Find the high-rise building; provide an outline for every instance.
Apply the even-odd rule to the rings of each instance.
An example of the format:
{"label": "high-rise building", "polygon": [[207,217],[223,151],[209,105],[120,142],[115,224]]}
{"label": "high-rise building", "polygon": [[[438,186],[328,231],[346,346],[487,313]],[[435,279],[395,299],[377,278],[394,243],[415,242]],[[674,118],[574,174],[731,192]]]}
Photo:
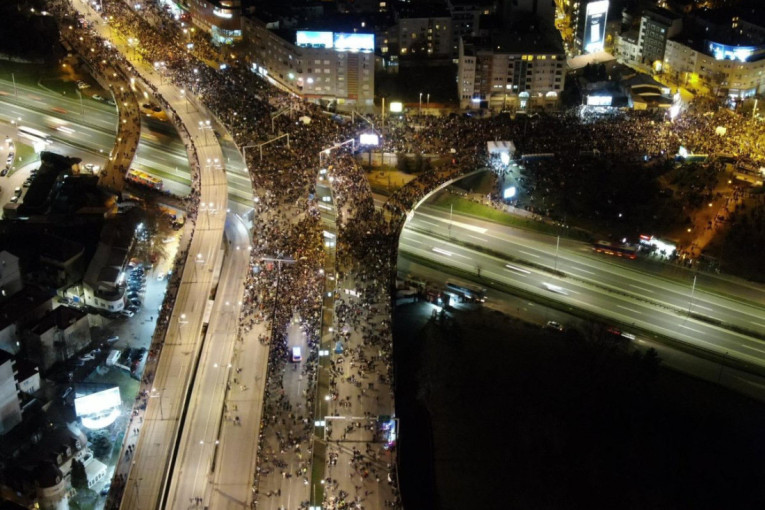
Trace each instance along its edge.
{"label": "high-rise building", "polygon": [[582,0],[573,4],[571,19],[575,29],[574,45],[576,53],[596,53],[604,50],[606,35],[606,27],[608,16],[608,12],[610,5],[609,0]]}
{"label": "high-rise building", "polygon": [[458,69],[458,90],[461,108],[524,109],[532,105],[542,106],[556,102],[565,82],[565,56],[559,41],[553,41],[547,34],[535,33],[518,35],[506,32],[483,38],[462,38],[460,43]]}
{"label": "high-rise building", "polygon": [[643,14],[641,19],[638,43],[639,49],[641,55],[642,63],[653,66],[660,65],[664,58],[666,44],[668,39],[680,33],[682,29],[682,18],[679,16],[665,9],[647,9]]}
{"label": "high-rise building", "polygon": [[354,108],[367,111],[373,109],[374,87],[374,34],[303,30],[293,31],[271,29],[266,23],[257,18],[247,17],[242,20],[247,59],[251,69],[274,85],[314,102],[328,104],[336,104],[339,109]]}

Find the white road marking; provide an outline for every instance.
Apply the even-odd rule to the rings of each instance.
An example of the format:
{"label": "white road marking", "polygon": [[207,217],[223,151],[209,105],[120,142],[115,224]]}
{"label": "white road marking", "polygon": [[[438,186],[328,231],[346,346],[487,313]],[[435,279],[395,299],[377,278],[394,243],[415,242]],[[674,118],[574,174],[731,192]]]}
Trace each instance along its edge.
{"label": "white road marking", "polygon": [[713,310],[713,308],[711,308],[701,305],[694,303],[693,305],[694,307],[703,309],[708,310]]}
{"label": "white road marking", "polygon": [[690,327],[683,324],[681,324],[680,327],[693,331],[700,334],[704,334],[704,332],[698,330]]}
{"label": "white road marking", "polygon": [[765,350],[754,347],[744,344],[742,344],[742,348],[743,346],[744,348],[756,351],[763,353],[765,353]]}
{"label": "white road marking", "polygon": [[630,308],[620,305],[615,305],[619,308],[623,308],[621,309],[627,310],[634,313],[642,315],[642,313]]}
{"label": "white road marking", "polygon": [[536,258],[540,258],[540,255],[535,254],[520,250],[519,251],[519,252],[528,256],[534,257]]}
{"label": "white road marking", "polygon": [[590,274],[595,274],[594,272],[587,270],[579,268],[573,267],[575,268],[569,268],[569,270],[574,270]]}
{"label": "white road marking", "polygon": [[471,234],[467,234],[469,235],[467,236],[478,240],[485,243],[488,242],[485,238],[477,236]]}
{"label": "white road marking", "polygon": [[530,271],[521,268],[510,264],[506,264],[505,266],[506,268],[519,273],[526,275],[530,274]]}
{"label": "white road marking", "polygon": [[765,324],[757,322],[751,321],[750,321],[751,323],[756,325],[758,326],[765,327]]}
{"label": "white road marking", "polygon": [[432,248],[432,251],[437,253],[451,257],[453,254],[450,252],[446,250],[439,248]]}
{"label": "white road marking", "polygon": [[632,284],[630,284],[630,286],[648,293],[653,293],[655,292],[649,289]]}

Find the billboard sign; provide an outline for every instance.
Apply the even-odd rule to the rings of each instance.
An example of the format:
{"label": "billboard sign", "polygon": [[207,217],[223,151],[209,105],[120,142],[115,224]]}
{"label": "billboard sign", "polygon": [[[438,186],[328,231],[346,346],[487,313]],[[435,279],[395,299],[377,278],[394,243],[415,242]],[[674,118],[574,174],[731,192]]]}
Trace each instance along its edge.
{"label": "billboard sign", "polygon": [[81,397],[75,398],[74,403],[76,415],[79,417],[93,415],[97,415],[113,408],[118,407],[122,405],[120,394],[119,387],[114,387],[106,390],[94,393]]}
{"label": "billboard sign", "polygon": [[709,42],[709,51],[716,60],[737,60],[743,62],[747,61],[758,52],[758,48],[754,46],[740,46],[726,45],[714,42]]}
{"label": "billboard sign", "polygon": [[374,34],[368,33],[334,33],[333,43],[334,47],[337,51],[353,51],[370,52],[374,51]]}
{"label": "billboard sign", "polygon": [[296,36],[296,45],[302,47],[325,48],[333,48],[333,32],[317,31],[297,31]]}
{"label": "billboard sign", "polygon": [[592,53],[599,52],[604,50],[605,33],[606,29],[607,15],[609,4],[609,0],[597,0],[599,1],[589,2],[586,7],[585,26],[584,30],[583,47],[585,53]]}
{"label": "billboard sign", "polygon": [[587,103],[586,101],[587,106],[612,106],[612,96],[588,95],[587,98]]}
{"label": "billboard sign", "polygon": [[364,145],[377,146],[379,145],[379,136],[375,133],[362,133],[360,136],[360,145]]}

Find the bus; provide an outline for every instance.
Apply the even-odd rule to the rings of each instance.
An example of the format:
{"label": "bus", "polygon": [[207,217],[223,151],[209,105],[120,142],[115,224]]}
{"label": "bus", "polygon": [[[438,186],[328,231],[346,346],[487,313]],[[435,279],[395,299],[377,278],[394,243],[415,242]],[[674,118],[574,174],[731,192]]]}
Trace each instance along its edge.
{"label": "bus", "polygon": [[142,171],[134,169],[130,169],[127,174],[126,177],[129,181],[146,186],[157,190],[161,190],[163,186],[163,181],[160,179],[152,176]]}
{"label": "bus", "polygon": [[33,142],[46,144],[47,145],[51,143],[51,138],[46,134],[38,130],[29,127],[23,126],[18,126],[18,132],[19,136],[32,140]]}
{"label": "bus", "polygon": [[446,292],[457,296],[461,303],[462,302],[484,303],[486,300],[486,293],[485,289],[474,287],[470,287],[463,285],[458,285],[453,283],[447,282],[446,287]]}
{"label": "bus", "polygon": [[593,244],[593,248],[595,252],[615,256],[633,259],[633,260],[637,258],[637,248],[629,245],[612,243],[607,241],[599,241]]}

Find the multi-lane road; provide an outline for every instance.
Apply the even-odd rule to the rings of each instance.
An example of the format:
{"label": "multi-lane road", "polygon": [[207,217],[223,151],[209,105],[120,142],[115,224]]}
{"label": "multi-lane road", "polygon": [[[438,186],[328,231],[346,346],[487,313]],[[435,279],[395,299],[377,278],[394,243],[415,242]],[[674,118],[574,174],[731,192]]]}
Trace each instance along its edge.
{"label": "multi-lane road", "polygon": [[[556,238],[459,215],[450,216],[449,212],[425,205],[415,212],[402,233],[400,247],[403,254],[409,254],[489,279],[559,302],[571,308],[581,308],[627,327],[633,324],[638,328],[683,341],[706,350],[758,366],[765,366],[765,343],[756,337],[765,335],[765,289],[742,281],[700,274],[693,289],[693,274],[664,276],[665,265],[658,263],[652,272],[651,266],[594,254],[588,244],[562,239],[556,255]],[[710,320],[697,320],[695,316],[703,316]],[[727,326],[752,334],[739,333]],[[555,275],[555,268],[564,275]]]}
{"label": "multi-lane road", "polygon": [[[114,146],[117,118],[115,107],[103,102],[84,96],[82,100],[39,87],[16,83],[15,91],[12,82],[0,79],[0,102],[3,106],[0,121],[11,122],[43,131],[50,134],[53,144],[48,150],[68,154],[74,149],[79,154],[91,154],[92,160],[88,161],[102,166]],[[141,138],[134,161],[135,166],[159,177],[165,181],[165,188],[180,195],[188,194],[190,187],[189,164],[185,146],[172,125],[145,114],[142,118]],[[230,141],[221,138],[222,158],[228,174],[229,197],[244,211],[252,204],[252,188],[250,179],[244,168],[241,156]],[[140,105],[146,102],[141,90],[137,89]],[[185,101],[178,107],[184,112],[190,103]]]}

